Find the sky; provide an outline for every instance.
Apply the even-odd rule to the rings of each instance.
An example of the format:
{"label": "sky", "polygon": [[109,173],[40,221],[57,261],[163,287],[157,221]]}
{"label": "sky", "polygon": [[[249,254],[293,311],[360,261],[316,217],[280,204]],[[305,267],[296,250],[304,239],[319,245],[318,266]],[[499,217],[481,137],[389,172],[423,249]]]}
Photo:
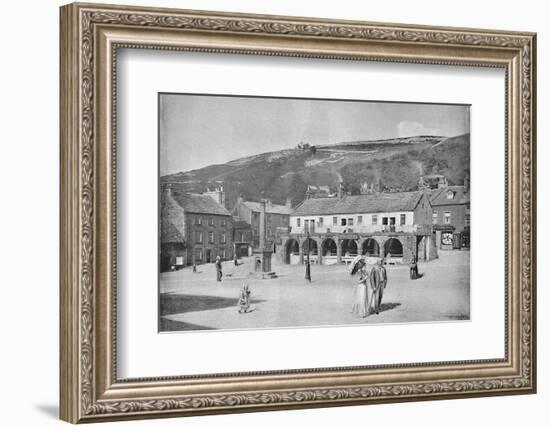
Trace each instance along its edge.
{"label": "sky", "polygon": [[348,141],[380,139],[421,135],[455,136],[469,132],[469,105],[400,103],[386,102],[244,97],[186,94],[159,94],[160,175],[164,175],[191,170],[265,152],[291,148],[302,142],[314,145],[332,144]]}

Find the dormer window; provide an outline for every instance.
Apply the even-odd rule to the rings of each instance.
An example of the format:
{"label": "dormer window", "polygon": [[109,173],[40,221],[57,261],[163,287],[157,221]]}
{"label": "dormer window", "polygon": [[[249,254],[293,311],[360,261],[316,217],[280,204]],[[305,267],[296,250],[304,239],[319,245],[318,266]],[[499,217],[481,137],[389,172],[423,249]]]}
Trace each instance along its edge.
{"label": "dormer window", "polygon": [[448,190],[446,194],[447,199],[453,199],[454,197],[454,192],[452,190]]}

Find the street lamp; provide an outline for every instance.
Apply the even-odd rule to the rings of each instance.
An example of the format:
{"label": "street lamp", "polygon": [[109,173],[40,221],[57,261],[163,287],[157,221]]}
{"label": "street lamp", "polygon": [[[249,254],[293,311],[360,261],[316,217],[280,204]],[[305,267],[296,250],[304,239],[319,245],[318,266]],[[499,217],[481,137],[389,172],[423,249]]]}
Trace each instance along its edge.
{"label": "street lamp", "polygon": [[309,227],[307,227],[306,230],[306,237],[307,249],[306,268],[305,279],[311,282],[311,278],[310,259],[310,238]]}

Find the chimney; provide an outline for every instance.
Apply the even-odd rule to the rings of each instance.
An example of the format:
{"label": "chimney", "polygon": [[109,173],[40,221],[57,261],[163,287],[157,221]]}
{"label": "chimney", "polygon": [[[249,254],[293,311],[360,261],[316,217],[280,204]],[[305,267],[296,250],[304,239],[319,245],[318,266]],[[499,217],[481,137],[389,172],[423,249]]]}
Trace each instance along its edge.
{"label": "chimney", "polygon": [[436,188],[447,188],[448,186],[448,182],[446,178],[447,177],[441,176],[438,180],[438,187]]}
{"label": "chimney", "polygon": [[172,195],[172,186],[170,183],[163,185],[162,193],[163,197],[171,197]]}
{"label": "chimney", "polygon": [[204,194],[207,195],[213,199],[214,200],[220,205],[225,207],[225,193],[222,185],[218,185],[212,192],[209,188]]}
{"label": "chimney", "polygon": [[292,208],[292,202],[291,198],[286,198],[286,201],[285,206],[290,209]]}
{"label": "chimney", "polygon": [[341,198],[344,196],[345,192],[345,187],[344,182],[340,182],[338,190],[338,197]]}

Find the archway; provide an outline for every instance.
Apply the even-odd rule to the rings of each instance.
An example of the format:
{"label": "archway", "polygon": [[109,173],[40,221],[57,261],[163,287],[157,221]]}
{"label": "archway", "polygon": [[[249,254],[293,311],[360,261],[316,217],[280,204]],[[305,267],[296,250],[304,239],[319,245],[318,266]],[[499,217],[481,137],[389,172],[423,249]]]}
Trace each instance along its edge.
{"label": "archway", "polygon": [[337,246],[334,240],[330,238],[328,238],[323,241],[322,246],[322,253],[323,257],[328,256],[336,256],[337,254]]}
{"label": "archway", "polygon": [[375,256],[379,256],[380,252],[379,244],[376,240],[372,238],[368,238],[363,242],[362,247],[362,255]]}
{"label": "archway", "polygon": [[345,257],[350,256],[356,256],[358,253],[358,249],[357,244],[355,240],[348,239],[344,239],[346,240],[343,240],[341,246],[342,250],[341,254]]}
{"label": "archway", "polygon": [[401,242],[396,238],[390,238],[385,242],[384,246],[384,250],[385,254],[394,257],[402,257],[403,255],[403,247]]}
{"label": "archway", "polygon": [[303,253],[306,254],[309,250],[310,255],[316,255],[318,252],[318,246],[316,241],[310,238],[308,238],[303,242],[302,247]]}
{"label": "archway", "polygon": [[299,245],[297,240],[293,239],[290,239],[286,242],[285,247],[285,261],[286,265],[291,263],[290,261],[291,255],[295,255],[298,256],[299,254]]}

